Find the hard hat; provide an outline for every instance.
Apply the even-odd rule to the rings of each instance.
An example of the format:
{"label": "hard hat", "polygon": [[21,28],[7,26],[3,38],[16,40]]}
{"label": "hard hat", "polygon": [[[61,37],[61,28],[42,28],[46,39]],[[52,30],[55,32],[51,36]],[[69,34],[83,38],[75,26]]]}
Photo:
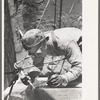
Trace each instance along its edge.
{"label": "hard hat", "polygon": [[29,50],[40,43],[45,39],[45,37],[42,32],[38,29],[32,29],[28,31],[27,31],[22,38],[22,43],[23,45],[26,50]]}

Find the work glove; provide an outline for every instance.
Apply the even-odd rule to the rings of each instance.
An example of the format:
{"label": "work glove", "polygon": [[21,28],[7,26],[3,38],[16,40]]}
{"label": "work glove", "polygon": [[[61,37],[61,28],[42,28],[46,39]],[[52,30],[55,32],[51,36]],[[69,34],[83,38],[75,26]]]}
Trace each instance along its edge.
{"label": "work glove", "polygon": [[48,79],[48,83],[47,81],[48,86],[55,87],[65,87],[67,84],[67,82],[63,76],[63,75],[54,74],[54,75],[49,76]]}
{"label": "work glove", "polygon": [[29,85],[29,80],[32,84],[34,82],[35,78],[39,75],[40,71],[38,68],[34,67],[30,69],[26,75],[22,70],[19,74],[19,76],[23,84],[28,85]]}

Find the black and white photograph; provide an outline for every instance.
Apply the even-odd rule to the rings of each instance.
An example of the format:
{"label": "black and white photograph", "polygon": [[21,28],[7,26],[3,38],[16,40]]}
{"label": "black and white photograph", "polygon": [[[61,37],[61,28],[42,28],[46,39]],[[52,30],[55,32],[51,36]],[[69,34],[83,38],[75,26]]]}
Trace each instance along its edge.
{"label": "black and white photograph", "polygon": [[4,31],[3,38],[4,46],[3,52],[4,58],[3,76],[3,100],[82,100],[83,76],[83,66],[82,62],[83,46],[83,12],[82,14],[83,8],[83,0],[3,0],[4,8],[3,6],[4,24]]}

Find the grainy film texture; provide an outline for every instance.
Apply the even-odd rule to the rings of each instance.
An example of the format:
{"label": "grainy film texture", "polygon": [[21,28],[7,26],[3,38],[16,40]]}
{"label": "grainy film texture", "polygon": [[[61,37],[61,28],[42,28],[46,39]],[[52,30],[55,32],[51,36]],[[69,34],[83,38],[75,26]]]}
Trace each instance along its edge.
{"label": "grainy film texture", "polygon": [[4,0],[4,100],[82,100],[82,0]]}

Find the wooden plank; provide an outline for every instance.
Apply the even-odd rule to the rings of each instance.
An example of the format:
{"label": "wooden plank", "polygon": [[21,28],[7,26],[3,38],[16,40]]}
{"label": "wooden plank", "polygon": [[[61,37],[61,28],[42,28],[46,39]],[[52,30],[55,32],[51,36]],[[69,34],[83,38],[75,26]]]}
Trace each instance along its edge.
{"label": "wooden plank", "polygon": [[81,100],[82,94],[82,88],[41,88],[39,89],[34,90],[34,93],[30,92],[32,93],[27,93],[29,94],[25,96],[28,96],[25,98],[28,98],[24,100]]}
{"label": "wooden plank", "polygon": [[[4,5],[5,8],[4,13],[5,17],[4,15],[4,25],[5,23],[4,30],[4,72],[8,72],[14,69],[14,67],[13,66],[16,61],[15,49],[14,44],[13,36],[11,22],[9,8],[8,0],[5,0]],[[13,79],[14,75],[8,74],[10,75],[5,74],[7,75],[4,75],[4,88],[6,88],[9,84],[12,79]]]}
{"label": "wooden plank", "polygon": [[10,99],[11,100],[82,100],[82,88],[39,88],[41,89],[37,89],[33,91],[28,92],[26,96],[26,94],[22,97],[19,98],[19,97],[12,96]]}

